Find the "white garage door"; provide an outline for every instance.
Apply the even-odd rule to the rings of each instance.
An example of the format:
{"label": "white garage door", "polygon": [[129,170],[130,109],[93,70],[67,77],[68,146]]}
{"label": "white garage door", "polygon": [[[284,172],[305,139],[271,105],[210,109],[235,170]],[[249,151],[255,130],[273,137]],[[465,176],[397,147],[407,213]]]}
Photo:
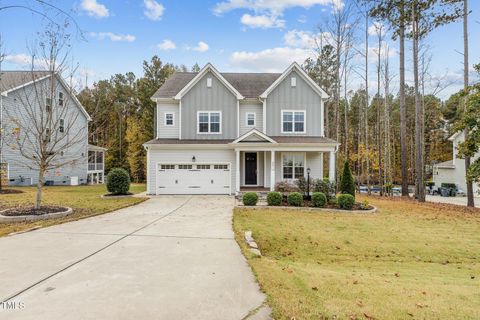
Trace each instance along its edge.
{"label": "white garage door", "polygon": [[165,164],[158,164],[157,171],[157,194],[230,194],[231,177],[230,164],[183,164],[167,163]]}

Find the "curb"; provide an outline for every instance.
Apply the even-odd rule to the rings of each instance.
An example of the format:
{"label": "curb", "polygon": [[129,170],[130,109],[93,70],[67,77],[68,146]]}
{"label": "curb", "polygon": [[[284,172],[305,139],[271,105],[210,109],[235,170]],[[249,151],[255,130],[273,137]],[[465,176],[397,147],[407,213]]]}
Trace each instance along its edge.
{"label": "curb", "polygon": [[55,218],[59,218],[64,217],[72,213],[73,212],[72,208],[66,207],[68,209],[65,211],[59,212],[46,214],[42,215],[37,215],[15,216],[6,216],[2,215],[2,213],[9,210],[9,209],[1,211],[0,212],[0,223],[6,223],[23,222],[34,221],[45,220]]}

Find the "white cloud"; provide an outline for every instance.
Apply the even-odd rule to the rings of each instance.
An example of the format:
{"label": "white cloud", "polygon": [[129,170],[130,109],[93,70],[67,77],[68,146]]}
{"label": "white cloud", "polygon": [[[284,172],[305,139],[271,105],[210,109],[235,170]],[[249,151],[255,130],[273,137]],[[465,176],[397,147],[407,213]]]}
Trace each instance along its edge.
{"label": "white cloud", "polygon": [[160,20],[163,14],[165,9],[163,5],[159,3],[154,0],[144,0],[144,4],[145,8],[144,12],[145,16],[151,20],[155,21]]}
{"label": "white cloud", "polygon": [[176,49],[176,45],[173,41],[169,39],[166,39],[156,46],[161,50],[165,50],[164,51]]}
{"label": "white cloud", "polygon": [[198,42],[197,46],[191,49],[198,52],[205,52],[209,50],[209,45],[206,43],[202,41]]}
{"label": "white cloud", "polygon": [[[30,55],[23,53],[18,54],[6,55],[4,59],[5,62],[20,66],[25,67],[29,69],[32,69],[32,55]],[[34,58],[33,61],[33,69],[46,69],[48,65],[46,61],[42,59]]]}
{"label": "white cloud", "polygon": [[80,6],[81,10],[85,11],[89,16],[92,16],[98,18],[104,18],[109,16],[110,15],[109,10],[106,6],[97,2],[97,0],[82,0]]}
{"label": "white cloud", "polygon": [[282,72],[294,61],[302,64],[308,57],[313,56],[311,51],[299,48],[281,47],[276,47],[278,48],[266,49],[261,51],[253,52],[242,51],[233,53],[230,59],[231,64],[245,71],[260,72]]}
{"label": "white cloud", "polygon": [[278,17],[270,15],[257,15],[253,16],[249,14],[244,14],[241,18],[241,23],[251,28],[264,28],[262,29],[271,28],[281,28],[285,27],[285,21],[280,19],[278,19]]}
{"label": "white cloud", "polygon": [[237,9],[246,9],[258,12],[263,12],[267,11],[275,15],[281,15],[287,8],[298,7],[309,8],[316,5],[326,5],[335,8],[340,8],[344,6],[343,0],[228,0],[216,4],[213,10],[214,14],[219,15],[223,14],[223,13]]}
{"label": "white cloud", "polygon": [[97,39],[103,40],[108,38],[112,41],[117,42],[131,42],[135,41],[136,37],[132,35],[128,34],[117,34],[110,32],[101,32],[97,33],[95,32],[91,32],[90,35],[92,37],[99,38]]}
{"label": "white cloud", "polygon": [[380,22],[374,22],[370,27],[369,25],[368,31],[369,35],[374,36],[378,36],[378,35],[381,31],[382,35],[385,35],[386,29],[384,25]]}

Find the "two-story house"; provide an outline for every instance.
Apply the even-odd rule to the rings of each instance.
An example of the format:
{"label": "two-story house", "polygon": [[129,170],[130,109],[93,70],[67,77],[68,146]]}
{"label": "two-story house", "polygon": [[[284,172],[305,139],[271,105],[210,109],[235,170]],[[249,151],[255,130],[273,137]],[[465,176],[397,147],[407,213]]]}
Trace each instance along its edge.
{"label": "two-story house", "polygon": [[220,73],[209,63],[198,73],[176,72],[158,90],[152,98],[156,103],[156,138],[144,144],[147,151],[147,189],[149,194],[237,194],[242,190],[273,190],[278,182],[285,180],[292,181],[301,177],[320,178],[324,177],[324,158],[328,158],[328,178],[333,181],[335,177],[335,154],[339,145],[336,141],[325,137],[324,101],[328,96],[305,72],[297,63],[293,64],[282,73]]}
{"label": "two-story house", "polygon": [[[1,71],[0,76],[0,128],[3,133],[0,137],[1,152],[0,157],[0,165],[2,169],[2,174],[9,185],[36,185],[38,180],[38,170],[31,160],[38,152],[41,139],[50,139],[51,151],[55,156],[49,169],[45,174],[43,182],[52,185],[74,185],[92,183],[102,183],[104,179],[104,154],[106,149],[88,144],[88,122],[92,120],[89,115],[61,76],[47,71]],[[49,137],[40,137],[41,126],[48,133]],[[52,114],[50,118],[46,113]]]}

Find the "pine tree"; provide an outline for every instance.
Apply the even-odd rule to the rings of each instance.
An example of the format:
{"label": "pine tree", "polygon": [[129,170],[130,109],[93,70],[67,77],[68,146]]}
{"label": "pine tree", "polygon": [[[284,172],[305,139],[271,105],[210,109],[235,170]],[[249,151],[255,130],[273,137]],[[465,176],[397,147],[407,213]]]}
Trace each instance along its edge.
{"label": "pine tree", "polygon": [[351,194],[354,198],[355,196],[355,183],[350,169],[350,165],[348,160],[346,160],[344,165],[343,176],[342,174],[340,185],[340,190],[342,194]]}
{"label": "pine tree", "polygon": [[145,181],[146,163],[146,158],[144,155],[144,150],[143,145],[146,141],[146,137],[140,126],[141,122],[137,119],[132,117],[127,119],[127,128],[126,132],[125,139],[128,145],[127,150],[127,160],[129,167],[130,175],[133,181],[138,182]]}

